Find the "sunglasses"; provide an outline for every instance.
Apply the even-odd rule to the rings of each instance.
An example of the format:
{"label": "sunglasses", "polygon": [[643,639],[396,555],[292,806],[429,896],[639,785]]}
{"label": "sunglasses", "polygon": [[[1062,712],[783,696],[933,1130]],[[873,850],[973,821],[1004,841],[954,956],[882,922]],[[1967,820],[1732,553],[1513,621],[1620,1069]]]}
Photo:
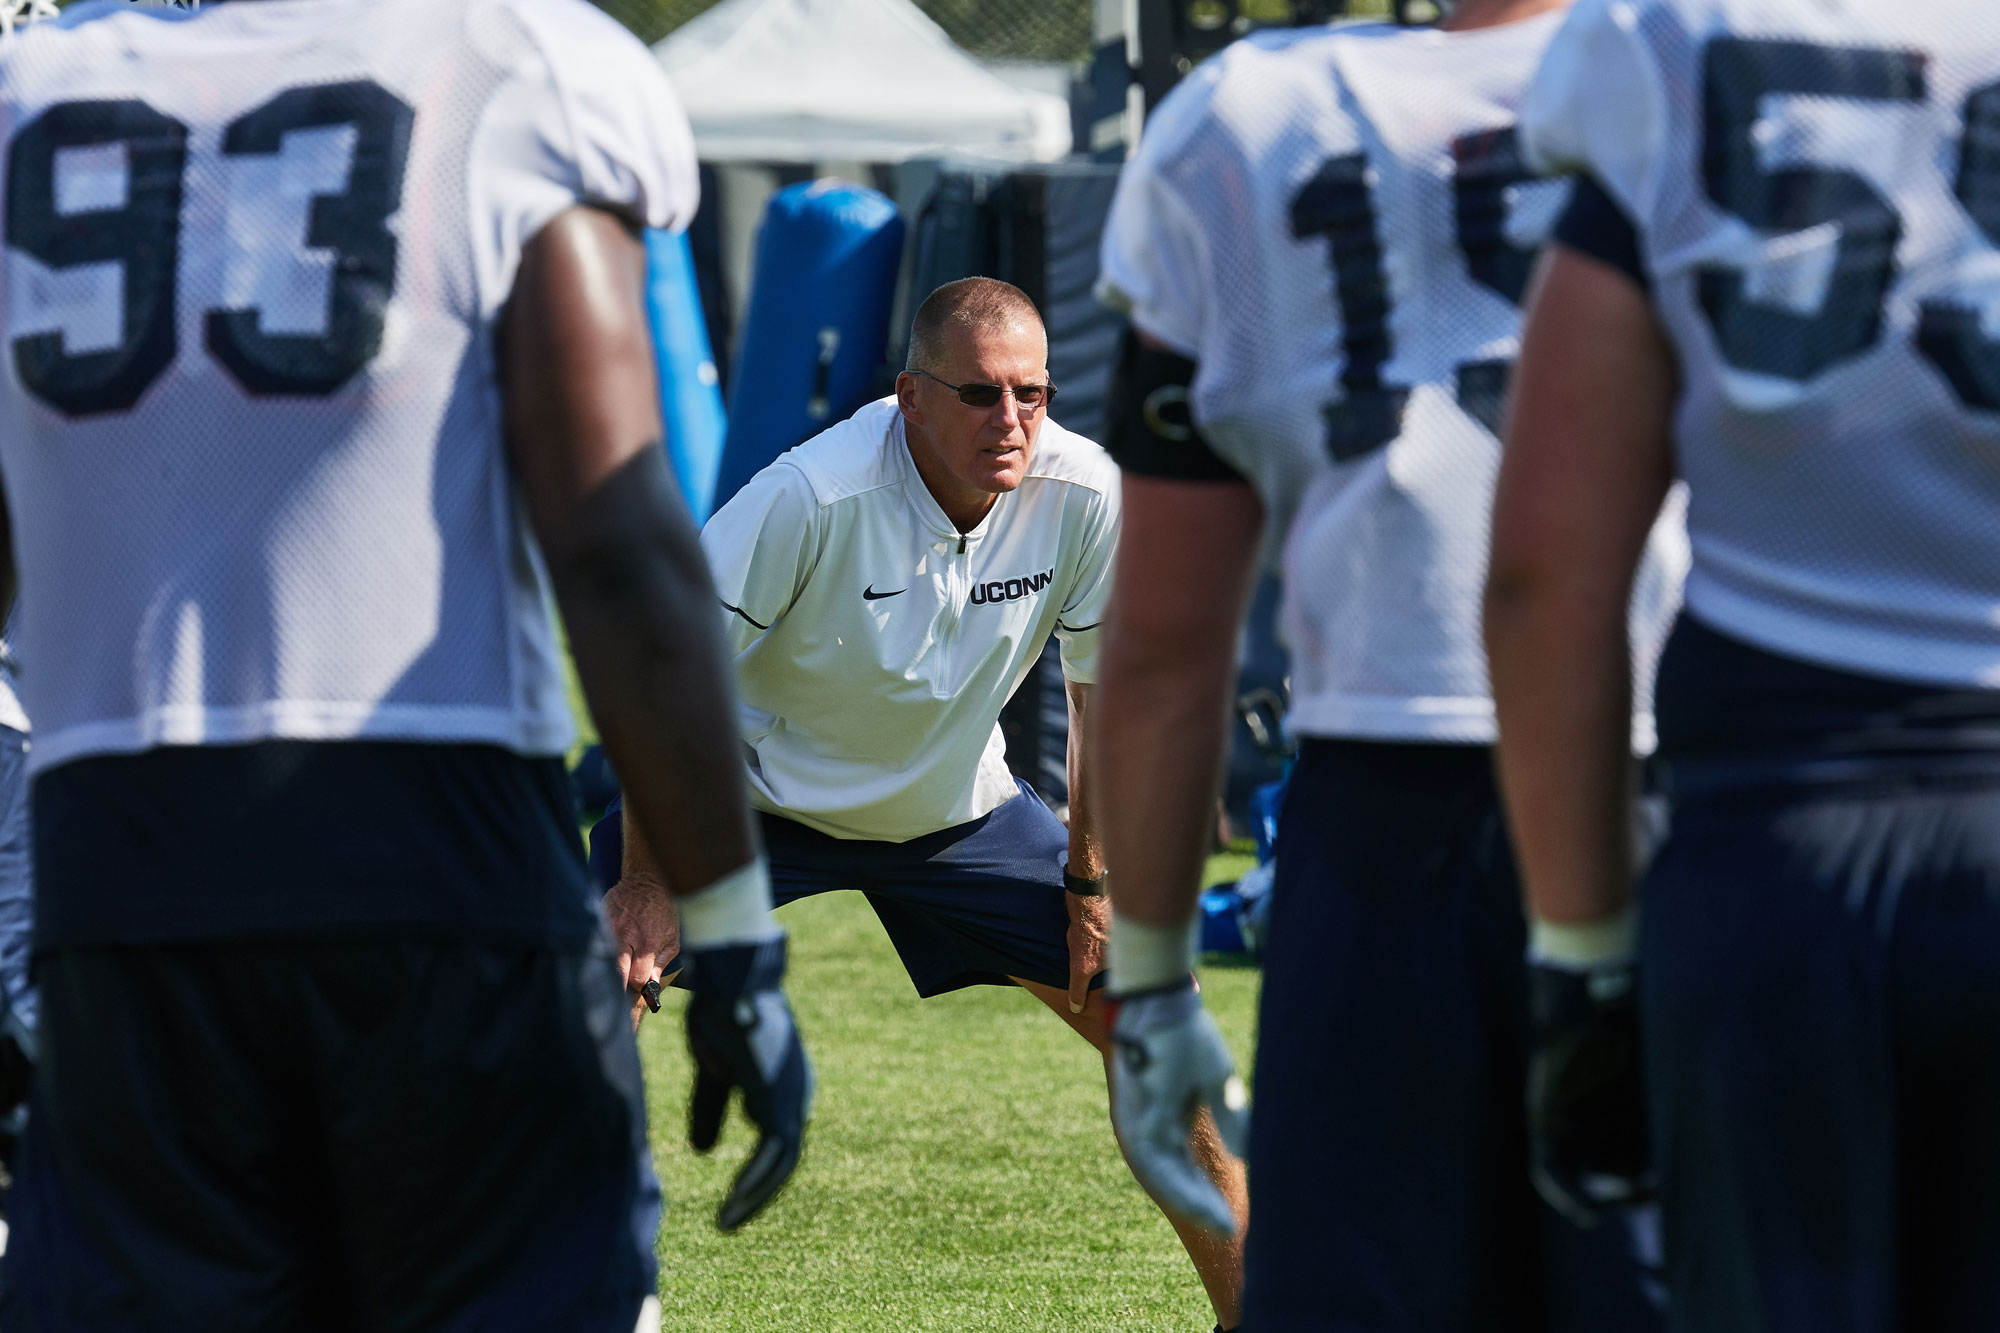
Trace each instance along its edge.
{"label": "sunglasses", "polygon": [[913,369],[911,373],[931,379],[956,394],[960,402],[976,409],[989,409],[997,405],[1006,394],[1011,394],[1020,407],[1031,411],[1052,403],[1058,390],[1051,384],[1030,384],[1010,387],[987,383],[951,384],[928,372]]}

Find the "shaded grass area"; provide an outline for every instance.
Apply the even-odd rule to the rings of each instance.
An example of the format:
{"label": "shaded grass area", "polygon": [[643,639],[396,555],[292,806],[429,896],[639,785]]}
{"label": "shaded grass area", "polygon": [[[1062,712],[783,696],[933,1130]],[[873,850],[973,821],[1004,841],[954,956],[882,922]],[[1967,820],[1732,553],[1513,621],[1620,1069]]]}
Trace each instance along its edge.
{"label": "shaded grass area", "polygon": [[[716,1153],[699,1158],[685,1145],[685,1104],[691,1075],[678,1016],[686,996],[676,991],[641,1031],[655,1159],[670,1205],[659,1243],[666,1328],[743,1333],[1034,1330],[1208,1330],[1214,1322],[1196,1277],[1166,1223],[1129,1177],[1109,1133],[1101,1065],[1095,1052],[1024,991],[983,986],[920,1002],[863,897],[842,892],[794,904],[781,914],[793,940],[790,992],[821,1079],[806,1159],[793,1183],[766,1214],[732,1237],[714,1231],[712,1213],[748,1149],[748,1127],[734,1116]],[[1219,960],[1202,974],[1209,1003],[1245,1070],[1250,1062],[1257,972]],[[1248,855],[1226,854],[1210,861],[1210,881],[1232,878],[1250,863]]]}

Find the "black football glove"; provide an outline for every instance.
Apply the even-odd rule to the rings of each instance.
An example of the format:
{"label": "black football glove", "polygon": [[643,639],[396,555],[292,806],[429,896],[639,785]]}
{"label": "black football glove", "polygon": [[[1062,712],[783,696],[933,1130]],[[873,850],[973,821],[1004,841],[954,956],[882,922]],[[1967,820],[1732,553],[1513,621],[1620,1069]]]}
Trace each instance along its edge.
{"label": "black football glove", "polygon": [[814,1088],[814,1076],[782,987],[787,956],[783,937],[765,942],[686,950],[691,998],[686,1012],[689,1046],[698,1067],[690,1107],[689,1141],[697,1152],[707,1153],[718,1140],[733,1088],[741,1088],[743,1113],[760,1129],[760,1139],[719,1211],[716,1224],[727,1233],[746,1223],[782,1189],[799,1161]]}
{"label": "black football glove", "polygon": [[1654,1185],[1640,1051],[1636,964],[1630,962],[1579,970],[1531,961],[1528,968],[1533,1044],[1527,1085],[1532,1177],[1542,1198],[1573,1222],[1589,1228],[1613,1213],[1649,1201]]}

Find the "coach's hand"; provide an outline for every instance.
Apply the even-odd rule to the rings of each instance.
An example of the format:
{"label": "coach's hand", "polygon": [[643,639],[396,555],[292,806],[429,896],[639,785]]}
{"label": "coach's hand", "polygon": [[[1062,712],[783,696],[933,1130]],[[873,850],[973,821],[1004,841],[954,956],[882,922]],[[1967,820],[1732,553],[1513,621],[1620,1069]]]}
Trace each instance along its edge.
{"label": "coach's hand", "polygon": [[678,914],[669,890],[657,879],[626,877],[620,879],[604,897],[603,904],[617,950],[619,968],[632,998],[631,1018],[635,1033],[649,1006],[641,993],[648,982],[660,978],[681,953]]}
{"label": "coach's hand", "polygon": [[1640,1052],[1636,964],[1628,961],[1583,969],[1531,961],[1529,979],[1533,1040],[1528,1090],[1532,1174],[1538,1191],[1548,1203],[1580,1226],[1592,1226],[1611,1213],[1647,1202],[1654,1188]]}
{"label": "coach's hand", "polygon": [[687,1012],[688,1045],[698,1065],[690,1108],[690,1144],[704,1154],[717,1143],[733,1088],[741,1088],[743,1113],[760,1129],[760,1139],[718,1212],[717,1225],[731,1232],[755,1215],[785,1184],[799,1161],[814,1088],[814,1076],[782,987],[786,958],[785,940],[781,937],[758,943],[689,949],[687,956],[692,996]]}
{"label": "coach's hand", "polygon": [[1192,978],[1164,989],[1113,997],[1112,1116],[1131,1167],[1140,1182],[1162,1205],[1221,1236],[1232,1236],[1237,1223],[1228,1202],[1192,1158],[1189,1137],[1198,1110],[1208,1106],[1227,1149],[1241,1158],[1247,1148],[1248,1126],[1247,1099],[1228,1048],[1200,1000]]}
{"label": "coach's hand", "polygon": [[1110,898],[1103,893],[1101,876],[1095,894],[1083,894],[1072,889],[1065,893],[1069,922],[1066,939],[1069,958],[1068,1002],[1072,1013],[1082,1013],[1088,1001],[1091,981],[1106,969],[1106,946],[1110,924]]}

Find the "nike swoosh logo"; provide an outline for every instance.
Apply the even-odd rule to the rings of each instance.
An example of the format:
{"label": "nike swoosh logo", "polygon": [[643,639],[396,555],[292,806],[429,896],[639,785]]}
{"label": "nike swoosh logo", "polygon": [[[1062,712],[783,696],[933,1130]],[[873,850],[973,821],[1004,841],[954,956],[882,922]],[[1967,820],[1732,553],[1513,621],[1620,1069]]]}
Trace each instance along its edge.
{"label": "nike swoosh logo", "polygon": [[907,591],[907,588],[888,592],[878,593],[874,591],[871,584],[865,591],[863,595],[865,600],[878,600],[895,596]]}

